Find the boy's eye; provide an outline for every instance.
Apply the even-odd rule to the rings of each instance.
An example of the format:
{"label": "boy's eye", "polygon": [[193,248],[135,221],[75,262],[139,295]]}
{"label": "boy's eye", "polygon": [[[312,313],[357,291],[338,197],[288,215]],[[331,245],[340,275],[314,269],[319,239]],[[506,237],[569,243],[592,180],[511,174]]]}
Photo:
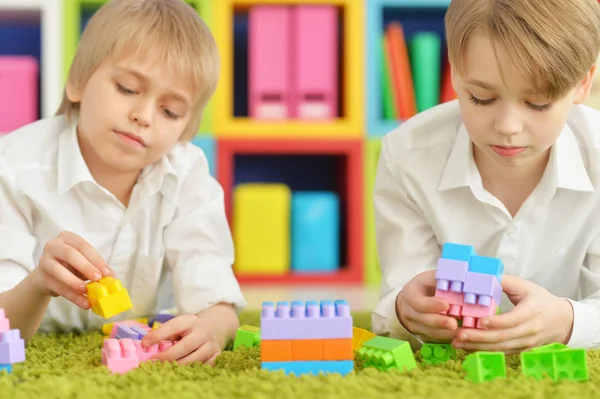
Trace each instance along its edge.
{"label": "boy's eye", "polygon": [[529,103],[526,104],[532,109],[536,111],[543,112],[548,110],[551,109],[552,105],[553,105],[551,101],[550,103],[540,105]]}
{"label": "boy's eye", "polygon": [[166,108],[163,108],[163,110],[166,116],[172,119],[178,119],[179,117],[179,115],[170,110]]}
{"label": "boy's eye", "polygon": [[127,88],[119,83],[116,83],[117,89],[121,92],[128,95],[132,95],[136,93],[134,90]]}
{"label": "boy's eye", "polygon": [[471,94],[470,96],[470,100],[473,104],[481,106],[484,106],[492,104],[495,100],[496,99],[480,99],[476,97]]}

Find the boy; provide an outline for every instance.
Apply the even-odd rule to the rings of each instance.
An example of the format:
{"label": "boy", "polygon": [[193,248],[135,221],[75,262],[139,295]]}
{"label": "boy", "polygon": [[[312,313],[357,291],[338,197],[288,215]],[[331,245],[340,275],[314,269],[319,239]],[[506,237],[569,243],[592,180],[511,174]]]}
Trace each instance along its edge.
{"label": "boy", "polygon": [[177,336],[181,342],[159,355],[157,359],[185,363],[196,361],[211,363],[239,327],[237,312],[246,304],[232,270],[234,250],[223,207],[223,190],[209,174],[207,160],[200,149],[188,143],[197,130],[205,106],[217,86],[219,65],[217,48],[211,33],[190,6],[180,0],[115,0],[107,3],[93,15],[83,34],[69,74],[63,101],[57,116],[28,125],[4,137],[0,142],[0,306],[26,339],[40,328],[45,331],[96,328],[106,321],[90,311],[84,283],[112,274],[129,290],[134,310],[120,315],[119,319],[150,315],[157,310],[157,295],[168,268],[172,275],[175,300],[180,315],[148,335],[142,344],[148,345]]}
{"label": "boy", "polygon": [[[380,300],[373,314],[374,332],[408,339],[416,349],[424,341],[452,342],[455,347],[471,351],[486,350],[515,353],[540,345],[558,341],[573,347],[593,347],[600,343],[600,126],[600,113],[582,105],[589,93],[600,44],[600,7],[597,0],[452,0],[445,18],[452,81],[459,100],[438,106],[411,119],[383,139],[374,192],[377,241],[383,279]],[[434,297],[436,263],[445,242],[473,245],[479,255],[500,257],[505,266],[503,290],[511,303],[501,303],[502,314],[482,319],[484,329],[458,328],[456,320],[443,314],[449,307],[445,301]]]}

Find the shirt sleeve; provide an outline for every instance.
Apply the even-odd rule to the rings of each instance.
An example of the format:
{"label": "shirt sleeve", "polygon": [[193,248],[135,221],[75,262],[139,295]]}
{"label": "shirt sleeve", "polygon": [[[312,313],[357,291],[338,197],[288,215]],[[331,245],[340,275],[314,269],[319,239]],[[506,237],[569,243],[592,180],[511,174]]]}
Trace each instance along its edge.
{"label": "shirt sleeve", "polygon": [[387,136],[382,139],[382,147],[378,163],[374,189],[374,214],[377,246],[382,278],[380,298],[372,315],[372,328],[375,333],[409,341],[413,347],[418,347],[422,342],[419,338],[406,330],[398,320],[396,312],[396,297],[405,284],[421,272],[435,268],[436,261],[441,255],[434,233],[426,216],[417,205],[408,190],[404,175],[397,163],[398,158],[393,152]]}
{"label": "shirt sleeve", "polygon": [[16,186],[14,177],[10,170],[4,162],[0,160],[0,292],[8,291],[21,282],[36,266],[33,255],[38,241],[30,232],[30,222],[25,216],[28,212],[27,201],[20,195]]}
{"label": "shirt sleeve", "polygon": [[581,348],[595,348],[600,347],[600,236],[597,236],[592,242],[585,257],[581,275],[580,284],[581,300],[577,301],[569,299],[573,307],[574,315],[573,330],[567,346]]}
{"label": "shirt sleeve", "polygon": [[232,304],[239,313],[246,305],[240,286],[233,273],[234,249],[232,237],[226,217],[224,206],[224,195],[221,185],[209,174],[206,158],[202,157],[195,165],[183,183],[178,198],[178,203],[174,218],[164,232],[165,253],[166,261],[172,272],[173,288],[176,306],[181,314],[195,314],[209,307],[221,302]]}

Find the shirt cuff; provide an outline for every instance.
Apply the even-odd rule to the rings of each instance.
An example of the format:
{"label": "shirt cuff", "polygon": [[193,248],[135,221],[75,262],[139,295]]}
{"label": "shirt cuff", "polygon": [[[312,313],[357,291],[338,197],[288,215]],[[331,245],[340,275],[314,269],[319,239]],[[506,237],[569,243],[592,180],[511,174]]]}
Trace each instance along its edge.
{"label": "shirt cuff", "polygon": [[569,299],[566,299],[572,304],[574,315],[573,327],[571,336],[567,346],[574,348],[589,348],[600,345],[600,341],[596,338],[600,336],[600,317],[598,307],[592,304],[580,302]]}
{"label": "shirt cuff", "polygon": [[423,342],[418,336],[411,333],[400,323],[396,314],[396,298],[401,289],[397,289],[382,298],[372,314],[372,329],[375,334],[380,335],[387,335],[391,338],[399,339],[408,341],[414,351],[418,350],[422,346]]}

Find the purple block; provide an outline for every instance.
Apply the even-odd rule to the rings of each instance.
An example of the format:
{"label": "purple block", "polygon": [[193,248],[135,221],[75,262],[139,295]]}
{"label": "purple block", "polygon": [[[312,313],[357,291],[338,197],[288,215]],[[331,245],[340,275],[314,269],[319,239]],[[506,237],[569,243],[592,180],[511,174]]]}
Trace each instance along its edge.
{"label": "purple block", "polygon": [[176,317],[176,316],[169,314],[159,313],[152,319],[148,323],[151,328],[155,322],[159,322],[159,323],[163,324]]}
{"label": "purple block", "polygon": [[293,301],[291,305],[287,302],[278,302],[276,306],[273,302],[263,302],[261,320],[261,340],[299,339],[322,339],[353,338],[352,319],[348,303],[344,300],[328,301],[324,300],[319,303],[315,301],[309,301],[305,303],[298,301]]}
{"label": "purple block", "polygon": [[140,340],[148,334],[148,331],[143,329],[143,328],[134,325],[129,328],[134,332],[137,333],[138,337],[137,340]]}
{"label": "purple block", "polygon": [[125,339],[140,340],[138,332],[134,330],[131,326],[122,325],[118,325],[117,333],[116,334],[115,338],[120,339]]}
{"label": "purple block", "polygon": [[13,329],[6,332],[0,333],[0,364],[12,364],[25,361],[25,342],[20,336],[20,330],[17,329]]}
{"label": "purple block", "polygon": [[469,266],[469,262],[442,258],[440,258],[437,263],[436,274],[437,283],[436,285],[437,289],[446,291],[450,290],[456,292],[462,292],[463,285]]}
{"label": "purple block", "polygon": [[465,294],[464,299],[465,303],[482,305],[487,306],[491,303],[491,299],[494,299],[495,303],[499,303],[502,295],[502,288],[495,275],[473,272],[467,272],[464,284],[463,290]]}

